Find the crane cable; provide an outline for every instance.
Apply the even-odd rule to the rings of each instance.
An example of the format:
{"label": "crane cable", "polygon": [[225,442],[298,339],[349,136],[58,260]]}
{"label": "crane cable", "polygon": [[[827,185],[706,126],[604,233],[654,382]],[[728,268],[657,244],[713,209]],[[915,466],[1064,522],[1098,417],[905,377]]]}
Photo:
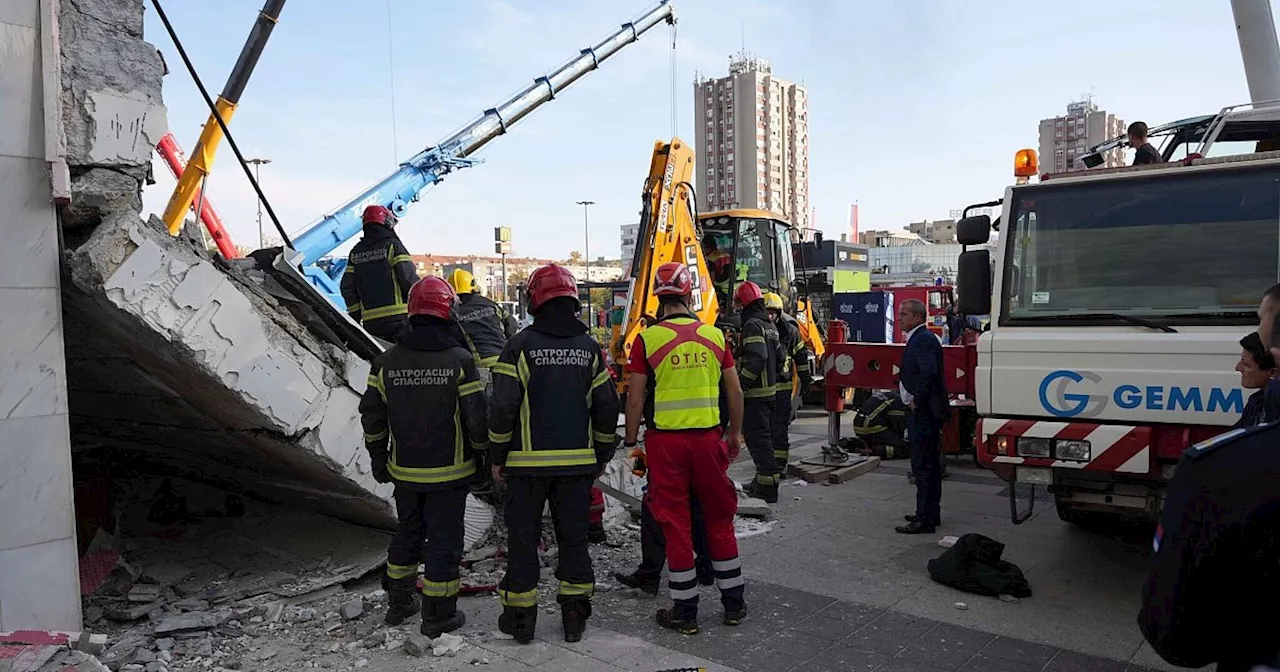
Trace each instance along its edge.
{"label": "crane cable", "polygon": [[676,81],[677,63],[676,53],[677,43],[676,39],[677,35],[676,25],[673,21],[670,25],[671,43],[672,49],[670,55],[670,83],[671,89],[670,93],[671,113],[671,137],[675,138],[678,134],[677,93],[677,85]]}
{"label": "crane cable", "polygon": [[387,10],[388,42],[389,87],[391,102],[391,127],[393,150],[393,164],[399,166],[399,157],[397,133],[396,108],[395,94],[396,86],[394,76],[394,54],[392,36],[393,25],[392,16],[391,0],[386,0]]}

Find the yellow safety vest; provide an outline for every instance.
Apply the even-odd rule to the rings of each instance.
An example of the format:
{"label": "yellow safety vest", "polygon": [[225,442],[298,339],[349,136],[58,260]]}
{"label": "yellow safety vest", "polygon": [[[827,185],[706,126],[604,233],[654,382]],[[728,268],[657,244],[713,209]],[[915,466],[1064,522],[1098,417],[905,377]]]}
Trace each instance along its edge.
{"label": "yellow safety vest", "polygon": [[654,428],[661,430],[709,429],[720,426],[719,402],[721,370],[725,349],[725,337],[721,330],[688,317],[679,317],[665,320],[640,332],[647,360],[654,376],[653,418]]}

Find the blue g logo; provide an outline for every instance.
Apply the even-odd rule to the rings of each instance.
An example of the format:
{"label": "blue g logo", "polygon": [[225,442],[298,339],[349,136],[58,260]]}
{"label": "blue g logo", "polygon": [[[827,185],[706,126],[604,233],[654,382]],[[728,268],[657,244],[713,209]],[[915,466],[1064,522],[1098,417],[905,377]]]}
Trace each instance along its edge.
{"label": "blue g logo", "polygon": [[[1039,399],[1042,406],[1047,412],[1056,417],[1063,418],[1096,416],[1105,409],[1109,398],[1105,395],[1091,395],[1076,393],[1067,393],[1066,389],[1069,383],[1079,383],[1086,380],[1095,383],[1102,381],[1099,375],[1088,371],[1080,372],[1068,370],[1057,370],[1046,375],[1039,387]],[[1092,400],[1097,402],[1092,409],[1088,409]]]}

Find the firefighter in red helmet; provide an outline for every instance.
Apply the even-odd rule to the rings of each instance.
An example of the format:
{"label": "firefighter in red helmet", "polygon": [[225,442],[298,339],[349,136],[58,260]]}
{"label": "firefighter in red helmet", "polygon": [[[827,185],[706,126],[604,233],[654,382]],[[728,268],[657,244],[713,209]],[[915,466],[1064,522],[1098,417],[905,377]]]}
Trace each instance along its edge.
{"label": "firefighter in red helmet", "polygon": [[374,360],[359,408],[374,478],[380,483],[393,483],[399,525],[389,549],[385,581],[390,604],[385,621],[397,626],[419,609],[415,588],[418,564],[425,563],[421,593],[422,633],[433,638],[465,625],[465,615],[457,609],[459,566],[463,551],[465,503],[471,481],[479,469],[485,468],[488,436],[484,383],[480,380],[474,359],[454,321],[455,292],[443,279],[428,276],[411,287],[407,299],[408,329],[398,343]]}
{"label": "firefighter in red helmet", "polygon": [[418,280],[415,264],[405,246],[394,231],[397,219],[392,211],[381,205],[370,205],[362,212],[363,232],[361,240],[352,248],[340,284],[341,293],[349,315],[371,335],[392,343],[408,329],[408,293]]}
{"label": "firefighter in red helmet", "polygon": [[579,642],[590,614],[595,580],[587,545],[592,483],[615,453],[619,401],[601,349],[577,315],[580,308],[576,279],[568,270],[553,264],[536,269],[527,280],[529,309],[535,318],[530,326],[509,339],[494,368],[489,434],[494,480],[506,484],[505,522],[508,528],[508,569],[498,588],[503,609],[498,628],[523,643],[532,642],[538,609],[539,558],[537,552],[544,506],[549,500],[559,550],[556,571],[565,641]]}
{"label": "firefighter in red helmet", "polygon": [[748,450],[756,467],[756,474],[753,480],[744,486],[744,491],[748,496],[760,498],[769,503],[776,503],[782,469],[774,455],[772,436],[772,419],[776,385],[785,357],[778,332],[767,313],[763,294],[756,283],[746,280],[735,291],[735,303],[741,311],[741,337],[736,355],[739,375],[744,397],[744,432]]}
{"label": "firefighter in red helmet", "polygon": [[[720,329],[697,320],[689,306],[693,282],[686,265],[674,261],[661,265],[655,273],[654,292],[659,301],[659,321],[641,332],[632,348],[628,365],[630,395],[627,402],[624,450],[636,447],[642,415],[646,426],[646,456],[649,473],[648,503],[665,536],[672,609],[660,609],[655,616],[660,626],[688,634],[697,634],[698,581],[692,537],[690,492],[695,492],[706,524],[707,544],[724,612],[723,623],[737,626],[745,616],[744,584],[733,524],[737,508],[737,493],[726,472],[740,450],[743,398],[737,377],[731,374],[735,363]],[[727,431],[721,432],[720,398],[725,395],[730,416]]]}

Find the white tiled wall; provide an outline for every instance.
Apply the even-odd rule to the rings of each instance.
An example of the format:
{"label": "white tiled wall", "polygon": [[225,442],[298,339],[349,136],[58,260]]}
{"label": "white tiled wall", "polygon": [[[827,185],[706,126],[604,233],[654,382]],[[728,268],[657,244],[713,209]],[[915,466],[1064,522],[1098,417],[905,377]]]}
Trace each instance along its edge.
{"label": "white tiled wall", "polygon": [[59,281],[59,248],[47,166],[43,156],[44,140],[39,0],[0,0],[0,229],[5,235],[0,250],[0,358],[0,513],[0,631],[24,628],[79,630],[81,621]]}

